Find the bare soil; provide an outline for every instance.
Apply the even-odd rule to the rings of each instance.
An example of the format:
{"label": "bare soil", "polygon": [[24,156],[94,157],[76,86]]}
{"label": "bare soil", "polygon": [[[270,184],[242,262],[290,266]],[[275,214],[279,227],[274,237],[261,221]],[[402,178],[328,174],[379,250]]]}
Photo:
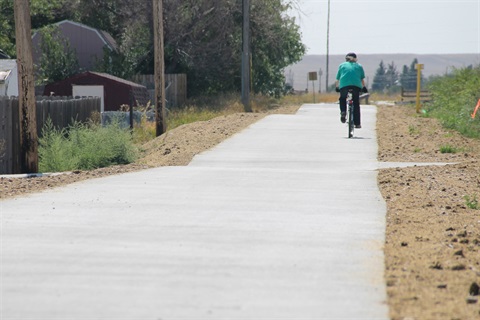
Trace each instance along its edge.
{"label": "bare soil", "polygon": [[[377,127],[379,149],[378,160],[388,162],[443,162],[452,164],[437,166],[419,166],[379,170],[378,179],[379,188],[387,204],[387,220],[385,250],[385,275],[391,319],[480,319],[480,305],[478,293],[480,282],[480,191],[480,141],[464,138],[454,132],[443,129],[436,120],[417,115],[412,107],[402,106],[389,106],[380,104],[378,108]],[[142,146],[142,157],[134,164],[87,171],[78,171],[67,174],[29,178],[0,177],[0,199],[14,198],[83,180],[160,166],[178,166],[187,165],[195,155],[212,147],[267,115],[268,113],[239,113],[181,126]],[[299,106],[277,108],[269,113],[295,113]],[[450,149],[451,153],[441,153],[441,148]]]}
{"label": "bare soil", "polygon": [[[380,170],[378,177],[379,187],[388,206],[385,250],[385,274],[391,319],[480,319],[480,304],[478,300],[478,286],[480,282],[480,203],[476,204],[475,197],[480,201],[480,141],[465,138],[454,132],[443,129],[435,119],[425,118],[417,115],[412,107],[398,106],[390,107],[379,105],[377,123],[380,161],[421,162],[446,162],[457,163],[443,166],[412,167]],[[441,153],[440,149],[446,146],[454,147],[455,153]]]}

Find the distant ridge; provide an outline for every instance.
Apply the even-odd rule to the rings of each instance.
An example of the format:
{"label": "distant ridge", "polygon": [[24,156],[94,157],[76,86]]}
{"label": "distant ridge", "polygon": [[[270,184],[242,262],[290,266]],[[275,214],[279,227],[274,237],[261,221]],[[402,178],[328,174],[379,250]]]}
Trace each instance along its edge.
{"label": "distant ridge", "polygon": [[[409,66],[416,57],[419,62],[424,64],[423,76],[428,77],[431,75],[443,75],[454,67],[459,68],[466,67],[470,65],[476,66],[480,64],[480,54],[364,54],[366,55],[358,54],[358,61],[364,67],[369,87],[371,87],[375,73],[382,59],[386,67],[392,60],[400,73],[401,73],[404,65]],[[295,90],[305,90],[307,87],[307,76],[308,72],[318,72],[321,68],[323,73],[321,81],[321,91],[325,92],[326,66],[326,55],[305,55],[299,63],[290,66],[285,69],[285,75],[288,83],[290,78],[293,78],[293,85]],[[344,61],[344,55],[330,55],[329,60],[329,86],[334,83],[338,65]],[[315,81],[315,90],[318,92],[319,81]],[[309,80],[308,85],[309,90],[312,90],[312,84]]]}

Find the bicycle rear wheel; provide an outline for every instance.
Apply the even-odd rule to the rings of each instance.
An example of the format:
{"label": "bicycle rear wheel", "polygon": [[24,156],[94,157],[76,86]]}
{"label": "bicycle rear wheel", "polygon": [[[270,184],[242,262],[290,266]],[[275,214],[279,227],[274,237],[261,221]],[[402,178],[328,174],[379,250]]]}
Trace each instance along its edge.
{"label": "bicycle rear wheel", "polygon": [[354,126],[353,105],[349,105],[348,108],[348,138],[353,138]]}

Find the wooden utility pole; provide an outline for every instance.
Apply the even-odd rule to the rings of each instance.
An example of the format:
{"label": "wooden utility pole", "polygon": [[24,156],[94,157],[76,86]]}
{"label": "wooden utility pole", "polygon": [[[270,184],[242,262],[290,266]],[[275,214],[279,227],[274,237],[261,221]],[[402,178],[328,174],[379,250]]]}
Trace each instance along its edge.
{"label": "wooden utility pole", "polygon": [[21,173],[38,173],[38,141],[36,117],[36,109],[34,79],[34,73],[32,52],[31,29],[31,21],[29,4],[29,0],[14,0],[14,11],[17,59],[18,77],[19,107],[20,150],[21,168]]}
{"label": "wooden utility pole", "polygon": [[243,36],[242,49],[242,102],[244,106],[244,112],[252,112],[250,101],[250,82],[251,84],[250,56],[250,0],[243,0],[243,28],[242,32]]}
{"label": "wooden utility pole", "polygon": [[315,85],[314,83],[316,79],[317,81],[317,72],[310,72],[309,71],[308,76],[309,81],[312,81],[312,87],[313,99],[313,103],[315,103]]}
{"label": "wooden utility pole", "polygon": [[320,68],[318,72],[319,86],[319,91],[317,92],[321,93],[321,78],[323,74],[323,72],[321,68]]}
{"label": "wooden utility pole", "polygon": [[327,21],[327,39],[326,58],[326,76],[325,83],[326,87],[325,92],[328,93],[329,87],[328,89],[329,65],[329,41],[330,21],[330,0],[328,0],[328,4]]}
{"label": "wooden utility pole", "polygon": [[153,0],[153,18],[154,40],[154,69],[155,91],[156,126],[156,137],[166,132],[165,92],[165,82],[164,75],[165,71],[164,60],[164,48],[163,25],[163,0]]}

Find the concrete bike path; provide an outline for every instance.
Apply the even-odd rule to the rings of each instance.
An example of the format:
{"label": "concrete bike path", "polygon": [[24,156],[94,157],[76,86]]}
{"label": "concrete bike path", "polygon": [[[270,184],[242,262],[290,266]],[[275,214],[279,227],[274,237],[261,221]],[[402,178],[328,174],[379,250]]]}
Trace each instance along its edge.
{"label": "concrete bike path", "polygon": [[87,181],[28,197],[1,201],[1,276],[0,319],[203,319],[388,319],[384,278],[383,246],[386,208],[377,186],[375,120],[376,108],[362,105],[363,129],[355,131],[356,139],[346,139],[347,128],[339,122],[338,105],[303,105],[296,115],[271,115],[258,122],[209,151],[196,156],[188,167],[165,167]]}

